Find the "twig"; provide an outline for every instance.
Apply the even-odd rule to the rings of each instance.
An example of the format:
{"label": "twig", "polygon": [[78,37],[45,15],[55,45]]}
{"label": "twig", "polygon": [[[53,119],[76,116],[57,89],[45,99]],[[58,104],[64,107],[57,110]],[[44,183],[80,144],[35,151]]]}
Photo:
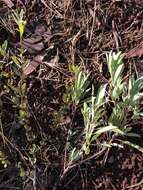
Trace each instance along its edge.
{"label": "twig", "polygon": [[140,181],[140,182],[133,185],[128,186],[122,189],[123,190],[129,189],[134,187],[141,186],[139,185],[143,184],[143,180]]}
{"label": "twig", "polygon": [[94,27],[95,19],[97,6],[96,4],[96,0],[95,1],[94,6],[94,10],[93,19],[91,31],[90,35],[89,44],[88,44],[90,47],[92,38]]}
{"label": "twig", "polygon": [[53,190],[57,190],[59,185],[60,185],[63,180],[69,171],[74,168],[90,160],[94,158],[98,158],[101,154],[102,156],[102,154],[106,149],[106,147],[104,147],[100,152],[96,153],[93,155],[85,159],[80,161],[80,162],[67,166],[68,167],[64,170],[57,183],[54,185]]}

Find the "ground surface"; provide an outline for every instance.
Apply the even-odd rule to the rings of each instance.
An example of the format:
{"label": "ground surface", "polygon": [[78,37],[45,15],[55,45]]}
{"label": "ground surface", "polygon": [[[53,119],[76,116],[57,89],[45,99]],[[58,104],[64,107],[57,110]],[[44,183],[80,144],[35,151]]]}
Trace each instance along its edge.
{"label": "ground surface", "polygon": [[[38,54],[44,54],[44,60],[48,62],[54,58],[58,51],[59,60],[56,67],[47,65],[40,64],[35,71],[26,78],[27,90],[28,88],[27,97],[30,115],[28,129],[21,127],[16,118],[18,110],[13,105],[9,98],[11,96],[10,92],[4,92],[5,79],[0,78],[2,107],[1,116],[1,136],[0,140],[1,146],[1,150],[5,152],[6,158],[9,162],[5,169],[1,164],[0,171],[0,190],[18,189],[29,190],[48,190],[52,189],[71,190],[122,190],[139,190],[143,189],[143,157],[141,153],[129,147],[122,148],[116,148],[103,153],[96,159],[89,160],[83,164],[79,165],[67,173],[62,181],[58,184],[59,177],[63,168],[64,160],[64,149],[67,138],[68,129],[72,117],[73,127],[80,131],[83,124],[83,121],[78,110],[73,118],[71,104],[66,108],[66,112],[64,112],[63,94],[65,90],[65,84],[72,80],[68,70],[68,66],[71,62],[82,66],[86,70],[91,71],[91,78],[94,84],[98,85],[106,82],[108,75],[105,63],[105,53],[111,50],[118,51],[120,50],[125,53],[137,46],[143,41],[143,2],[137,0],[111,1],[100,0],[95,2],[94,0],[58,0],[33,1],[27,0],[24,1],[18,1],[12,9],[23,7],[26,11],[26,18],[27,22],[26,29],[25,38],[33,36],[42,36],[41,41],[43,46],[40,50],[36,51],[31,47],[26,46],[27,50],[26,57],[32,59]],[[0,43],[7,39],[11,48],[11,52],[16,52],[16,48],[18,41],[18,36],[13,24],[6,19],[10,11],[4,2],[0,2],[0,18],[6,21],[6,26],[1,24],[0,29]],[[127,73],[132,72],[140,74],[142,71],[141,65],[142,61],[142,56],[137,58],[125,59],[127,69]],[[20,177],[19,172],[19,162],[22,162],[22,168],[27,172],[25,177]],[[142,133],[142,120],[135,130]],[[32,164],[29,160],[30,155],[32,159],[36,158],[36,163]],[[33,148],[33,144],[40,149]],[[29,141],[27,141],[27,133],[29,136]],[[6,136],[5,140],[1,137]],[[139,145],[143,144],[140,140]],[[33,155],[30,150],[34,151]],[[40,30],[39,34],[36,30]]]}

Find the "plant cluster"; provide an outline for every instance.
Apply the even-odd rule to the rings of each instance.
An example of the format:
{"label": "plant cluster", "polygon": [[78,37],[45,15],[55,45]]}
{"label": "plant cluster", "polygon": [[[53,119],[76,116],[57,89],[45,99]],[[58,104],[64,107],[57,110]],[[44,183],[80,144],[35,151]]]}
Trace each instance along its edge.
{"label": "plant cluster", "polygon": [[[73,64],[69,65],[69,70],[73,76],[73,79],[70,85],[66,85],[66,92],[63,98],[65,103],[71,102],[73,106],[73,111],[75,114],[77,110],[81,112],[83,123],[82,138],[80,146],[76,146],[76,142],[73,147],[69,137],[67,138],[69,146],[65,147],[65,160],[67,158],[62,177],[64,176],[66,172],[77,164],[86,161],[92,153],[91,150],[95,147],[95,152],[99,153],[107,147],[109,148],[113,146],[124,147],[121,145],[125,144],[129,145],[143,152],[143,150],[139,145],[135,144],[128,140],[128,137],[139,138],[139,134],[133,132],[131,123],[143,116],[143,113],[140,104],[143,95],[142,91],[143,87],[143,76],[136,78],[133,76],[129,76],[127,81],[124,80],[124,65],[123,60],[124,56],[121,52],[115,53],[110,52],[110,53],[106,55],[107,65],[110,76],[109,82],[100,86],[97,91],[95,85],[90,83],[90,74],[82,71],[82,69],[78,66]],[[1,59],[0,64],[0,79],[5,79],[5,83],[3,86],[4,93],[7,94],[10,101],[16,111],[15,120],[19,125],[25,129],[25,131],[29,148],[27,159],[31,166],[35,166],[37,159],[36,155],[42,151],[42,148],[46,146],[47,140],[47,135],[41,133],[43,136],[37,144],[35,141],[36,137],[32,132],[29,123],[30,112],[29,111],[27,97],[27,89],[26,80],[22,77],[23,69],[28,62],[24,55],[25,50],[21,47],[26,25],[25,13],[22,9],[20,12],[16,11],[13,11],[11,17],[15,23],[19,34],[20,46],[16,51],[17,53],[10,52],[8,48],[8,41],[4,41],[0,46],[0,55]],[[1,149],[0,154],[0,162],[5,168],[10,163],[5,154]],[[18,161],[18,167],[20,170],[20,177],[27,175],[24,169],[22,161]],[[10,143],[4,136],[2,125],[0,124],[1,130],[0,134],[4,142]],[[3,103],[0,98],[0,108],[3,109]],[[70,126],[69,132],[69,136],[72,135],[71,128]],[[16,150],[18,152],[17,147]]]}
{"label": "plant cluster", "polygon": [[[136,137],[140,137],[140,135],[132,132],[131,122],[137,119],[142,116],[142,113],[140,105],[140,101],[143,97],[143,93],[141,92],[143,88],[143,76],[136,79],[132,76],[129,77],[128,82],[125,82],[123,76],[124,66],[123,59],[124,55],[120,52],[118,53],[114,53],[110,52],[110,53],[106,55],[107,59],[107,64],[110,77],[109,83],[100,86],[97,93],[95,93],[94,86],[93,84],[91,89],[89,87],[90,81],[89,74],[84,73],[78,66],[72,65],[70,66],[70,70],[73,73],[75,78],[73,84],[67,87],[67,95],[77,107],[80,103],[81,112],[83,117],[84,122],[83,135],[84,138],[83,143],[80,149],[77,149],[75,146],[71,151],[69,159],[69,166],[81,159],[84,155],[88,155],[90,152],[90,148],[93,142],[97,146],[120,146],[120,143],[114,143],[115,139],[120,139],[121,144],[127,144],[141,151],[143,151],[141,147],[127,140],[124,136]],[[100,140],[100,136],[103,134],[109,138],[104,138],[104,142]],[[85,98],[85,95],[90,91],[91,93],[91,97]],[[111,113],[107,115],[107,104],[109,108],[110,106]],[[98,139],[100,143],[96,143]],[[121,135],[124,138],[120,138]]]}
{"label": "plant cluster", "polygon": [[[17,53],[10,51],[8,45],[9,45],[7,40],[5,40],[0,46],[0,59],[1,57],[0,66],[0,80],[4,81],[2,85],[3,93],[5,96],[10,102],[15,111],[13,114],[14,114],[14,122],[18,124],[18,126],[25,128],[27,140],[32,142],[35,137],[34,136],[29,125],[29,117],[30,115],[28,106],[27,95],[27,86],[26,81],[23,77],[22,72],[23,74],[23,67],[27,64],[27,60],[24,55],[24,51],[25,51],[21,46],[17,49]],[[12,18],[17,25],[20,39],[20,43],[24,35],[26,22],[24,18],[25,14],[23,10],[19,11],[21,12],[15,11],[12,12]],[[1,150],[0,161],[5,167],[10,163],[5,155]],[[29,162],[33,164],[32,157],[34,161],[36,149],[34,146],[35,144],[32,143],[30,152],[31,156],[31,159],[29,155]],[[4,108],[3,107],[3,102],[0,96],[0,117],[1,115],[2,117]],[[1,116],[0,118],[1,126],[1,135],[5,145],[5,143],[5,137],[1,120]],[[6,141],[9,141],[8,145],[11,142],[7,139]],[[20,164],[20,168],[22,168],[22,164]]]}

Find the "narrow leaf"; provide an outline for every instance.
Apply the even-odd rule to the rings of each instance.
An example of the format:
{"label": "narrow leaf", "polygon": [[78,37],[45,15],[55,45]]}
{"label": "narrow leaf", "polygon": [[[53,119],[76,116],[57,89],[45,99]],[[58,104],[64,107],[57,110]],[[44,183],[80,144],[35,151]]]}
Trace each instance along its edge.
{"label": "narrow leaf", "polygon": [[124,67],[124,65],[122,64],[120,65],[119,65],[114,75],[114,85],[116,85],[117,84],[118,86],[117,82],[123,71]]}
{"label": "narrow leaf", "polygon": [[103,104],[103,100],[105,97],[106,88],[107,84],[103,85],[99,88],[97,95],[96,102],[96,104],[98,107],[102,105],[100,104]]}
{"label": "narrow leaf", "polygon": [[143,148],[136,144],[132,143],[128,141],[123,141],[123,143],[132,147],[143,153]]}

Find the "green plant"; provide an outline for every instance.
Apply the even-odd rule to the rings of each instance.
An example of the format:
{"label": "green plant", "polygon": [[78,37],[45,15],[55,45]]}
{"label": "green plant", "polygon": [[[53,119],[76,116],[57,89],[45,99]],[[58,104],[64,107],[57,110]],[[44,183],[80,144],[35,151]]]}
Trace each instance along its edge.
{"label": "green plant", "polygon": [[[132,132],[132,128],[129,124],[131,120],[138,117],[143,115],[140,109],[140,101],[143,97],[143,93],[140,92],[143,88],[143,77],[137,78],[136,80],[132,77],[129,78],[129,84],[126,84],[123,79],[123,71],[124,67],[123,60],[123,54],[120,52],[116,54],[110,52],[107,56],[107,63],[109,72],[111,77],[109,87],[109,89],[106,93],[106,88],[108,84],[102,85],[98,91],[97,96],[95,96],[93,92],[94,86],[92,89],[92,94],[91,98],[88,98],[88,101],[83,100],[83,107],[81,110],[83,116],[84,122],[84,133],[83,131],[84,140],[82,146],[79,150],[74,147],[70,155],[70,163],[73,163],[81,158],[84,154],[87,155],[90,153],[90,148],[91,144],[95,141],[103,134],[110,134],[109,141],[120,136],[125,136],[140,137],[140,135]],[[74,89],[71,96],[75,98],[72,98],[73,101],[81,99],[77,96],[75,88],[79,85],[75,85],[80,77],[79,78],[80,69],[76,67],[76,73],[75,82],[72,88]],[[111,106],[112,110],[109,117],[107,117],[106,108],[107,103]],[[122,143],[130,145],[133,147],[138,148],[138,146],[126,140]],[[85,80],[89,76],[84,76]],[[81,91],[83,92],[89,91],[87,90]],[[76,101],[76,105],[80,102]],[[108,142],[105,143],[108,144]]]}
{"label": "green plant", "polygon": [[9,163],[10,165],[10,163],[6,157],[3,151],[0,151],[0,164],[1,164],[6,168]]}
{"label": "green plant", "polygon": [[79,67],[74,65],[75,64],[71,64],[69,67],[70,72],[74,75],[74,79],[73,83],[69,86],[67,84],[66,89],[66,94],[64,96],[64,101],[67,102],[71,99],[75,106],[76,107],[79,103],[85,96],[90,89],[89,88],[89,83],[90,85],[89,79],[89,75],[86,74],[82,71],[81,71]]}
{"label": "green plant", "polygon": [[110,92],[109,92],[113,101],[116,101],[119,97],[120,95],[123,91],[124,85],[123,81],[122,74],[124,68],[123,59],[123,55],[119,51],[117,54],[110,52],[109,55],[106,55],[107,59],[107,63],[108,69],[109,72],[111,77],[110,82]]}
{"label": "green plant", "polygon": [[[108,120],[108,125],[118,126],[118,128],[122,131],[124,136],[136,137],[139,138],[141,134],[134,133],[132,132],[132,128],[130,124],[132,120],[132,122],[142,116],[143,116],[140,105],[140,101],[143,97],[143,93],[141,92],[143,88],[143,78],[142,76],[136,79],[135,80],[133,76],[129,77],[128,84],[123,81],[123,74],[122,74],[124,66],[123,65],[123,56],[120,51],[119,53],[115,54],[110,53],[107,57],[107,62],[109,70],[111,76],[110,91],[112,104],[112,112]],[[142,152],[142,148],[138,145],[131,142],[127,140],[122,140],[122,143],[129,145],[132,147],[137,149]],[[116,68],[112,70],[111,68]]]}
{"label": "green plant", "polygon": [[[74,80],[71,85],[66,85],[66,92],[64,96],[65,103],[71,100],[76,108],[80,103],[81,112],[83,117],[84,123],[82,134],[82,139],[81,143],[73,146],[68,137],[66,147],[68,147],[69,156],[67,161],[67,152],[65,155],[65,162],[62,173],[60,177],[59,181],[61,181],[69,170],[85,162],[102,154],[106,150],[113,146],[123,148],[123,144],[128,145],[142,152],[143,150],[139,145],[135,144],[128,140],[127,136],[134,137],[140,137],[140,135],[132,132],[132,128],[130,125],[131,121],[143,115],[140,108],[140,101],[143,97],[143,93],[140,92],[143,88],[143,77],[137,78],[136,80],[132,77],[129,78],[128,84],[124,81],[123,74],[124,67],[123,60],[124,55],[120,52],[116,54],[111,52],[107,55],[107,63],[110,76],[109,83],[100,86],[97,93],[94,92],[94,85],[92,85],[92,93],[91,97],[88,97],[90,90],[89,86],[90,86],[89,74],[83,73],[78,66],[70,65],[69,69],[74,75]],[[96,146],[95,153],[91,153],[91,146],[93,150]],[[70,129],[70,135],[72,133]],[[99,138],[103,135],[103,138]]]}
{"label": "green plant", "polygon": [[136,80],[132,77],[129,78],[129,82],[128,87],[126,90],[126,96],[123,96],[123,100],[125,103],[125,105],[132,109],[133,109],[134,114],[132,115],[134,116],[138,116],[136,115],[140,116],[138,115],[142,116],[142,113],[140,111],[140,101],[143,97],[143,93],[141,91],[143,88],[143,76],[140,77],[136,79]]}
{"label": "green plant", "polygon": [[23,9],[22,8],[20,12],[16,11],[18,10],[14,11],[13,10],[12,16],[14,20],[18,27],[18,29],[20,36],[20,42],[22,40],[24,32],[25,32],[26,21],[24,19],[25,13]]}
{"label": "green plant", "polygon": [[129,77],[129,81],[127,85],[123,80],[123,74],[122,74],[124,66],[123,63],[123,56],[120,51],[119,53],[115,54],[116,53],[109,53],[109,55],[107,55],[107,62],[109,71],[111,78],[110,89],[109,96],[111,93],[111,100],[113,103],[112,113],[109,119],[108,124],[109,124],[120,127],[125,133],[126,130],[126,135],[132,129],[128,127],[128,131],[127,129],[127,125],[129,121],[128,117],[130,116],[130,120],[134,118],[137,116],[142,115],[140,111],[140,101],[143,97],[143,93],[140,92],[143,88],[143,77],[140,77],[135,80],[133,77]]}
{"label": "green plant", "polygon": [[82,108],[82,113],[84,120],[84,129],[85,141],[82,148],[87,155],[88,155],[90,151],[89,147],[92,141],[93,137],[95,137],[95,130],[100,126],[104,124],[103,117],[105,113],[104,105],[105,101],[106,94],[105,96],[106,89],[106,85],[104,85],[99,88],[96,98],[93,94],[91,97],[91,98],[90,102],[84,102],[83,109]]}
{"label": "green plant", "polygon": [[7,51],[8,43],[6,39],[4,42],[0,47],[0,55],[4,57],[7,55]]}

